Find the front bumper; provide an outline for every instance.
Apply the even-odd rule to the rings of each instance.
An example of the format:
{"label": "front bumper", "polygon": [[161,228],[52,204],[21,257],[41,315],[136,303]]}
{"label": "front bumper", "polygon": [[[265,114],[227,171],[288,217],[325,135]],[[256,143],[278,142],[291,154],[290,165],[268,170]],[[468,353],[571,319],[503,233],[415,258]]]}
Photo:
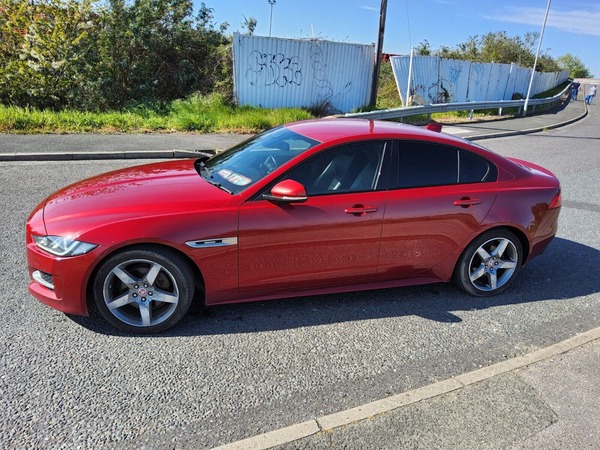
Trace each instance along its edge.
{"label": "front bumper", "polygon": [[41,302],[53,308],[68,314],[81,315],[88,315],[88,311],[86,295],[88,281],[90,274],[90,268],[96,258],[96,250],[84,255],[66,258],[57,257],[40,250],[34,242],[28,241],[27,246],[27,258],[30,281],[28,291]]}

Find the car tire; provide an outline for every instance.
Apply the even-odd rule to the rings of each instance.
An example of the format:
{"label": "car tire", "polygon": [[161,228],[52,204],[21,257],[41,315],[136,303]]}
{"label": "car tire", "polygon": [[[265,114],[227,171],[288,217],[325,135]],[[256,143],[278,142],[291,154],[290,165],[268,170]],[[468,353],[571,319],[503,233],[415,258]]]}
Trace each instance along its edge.
{"label": "car tire", "polygon": [[493,296],[507,289],[515,279],[521,267],[523,259],[522,243],[514,233],[506,229],[495,229],[486,232],[479,236],[470,243],[462,254],[457,263],[454,274],[454,282],[465,291],[472,295],[482,297]]}
{"label": "car tire", "polygon": [[96,273],[93,285],[93,296],[95,305],[98,311],[110,324],[123,331],[134,334],[151,334],[163,331],[171,327],[181,320],[191,305],[194,293],[193,273],[184,258],[174,252],[161,248],[145,248],[124,251],[113,255],[102,263]]}

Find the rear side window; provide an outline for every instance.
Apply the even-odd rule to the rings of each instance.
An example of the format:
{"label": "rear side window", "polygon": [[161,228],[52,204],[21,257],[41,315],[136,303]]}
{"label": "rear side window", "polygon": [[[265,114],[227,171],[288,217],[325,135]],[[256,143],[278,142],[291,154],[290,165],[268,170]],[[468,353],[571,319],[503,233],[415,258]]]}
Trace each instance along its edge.
{"label": "rear side window", "polygon": [[497,177],[497,171],[494,165],[479,156],[455,147],[433,143],[412,141],[395,141],[391,171],[390,185],[391,189],[408,188],[495,181]]}
{"label": "rear side window", "polygon": [[459,160],[460,172],[459,183],[471,183],[495,181],[497,180],[497,170],[496,166],[485,159],[477,155],[460,149],[459,154],[460,159]]}

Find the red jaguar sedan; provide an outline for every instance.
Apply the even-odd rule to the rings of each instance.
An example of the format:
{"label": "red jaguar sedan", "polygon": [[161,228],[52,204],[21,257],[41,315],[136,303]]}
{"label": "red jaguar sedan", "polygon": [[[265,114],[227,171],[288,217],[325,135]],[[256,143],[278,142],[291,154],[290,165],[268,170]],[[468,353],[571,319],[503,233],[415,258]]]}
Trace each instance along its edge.
{"label": "red jaguar sedan", "polygon": [[452,281],[471,295],[488,296],[504,291],[514,280],[523,264],[543,252],[555,235],[561,204],[560,182],[550,171],[531,163],[503,157],[463,139],[416,127],[387,122],[346,119],[302,121],[271,129],[209,159],[167,161],[119,170],[75,183],[51,195],[34,209],[27,223],[26,239],[31,293],[42,302],[67,314],[87,315],[92,308],[114,326],[129,333],[158,333],[176,324],[184,316],[193,302],[208,305]]}

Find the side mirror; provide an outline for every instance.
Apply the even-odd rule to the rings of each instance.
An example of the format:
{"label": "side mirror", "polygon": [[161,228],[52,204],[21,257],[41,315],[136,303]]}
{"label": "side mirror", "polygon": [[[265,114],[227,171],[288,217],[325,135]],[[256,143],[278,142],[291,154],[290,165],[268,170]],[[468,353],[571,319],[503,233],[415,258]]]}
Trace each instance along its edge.
{"label": "side mirror", "polygon": [[294,180],[289,179],[277,183],[271,190],[270,194],[264,194],[263,198],[267,200],[275,202],[294,203],[298,203],[305,202],[308,198],[305,188],[302,184]]}

